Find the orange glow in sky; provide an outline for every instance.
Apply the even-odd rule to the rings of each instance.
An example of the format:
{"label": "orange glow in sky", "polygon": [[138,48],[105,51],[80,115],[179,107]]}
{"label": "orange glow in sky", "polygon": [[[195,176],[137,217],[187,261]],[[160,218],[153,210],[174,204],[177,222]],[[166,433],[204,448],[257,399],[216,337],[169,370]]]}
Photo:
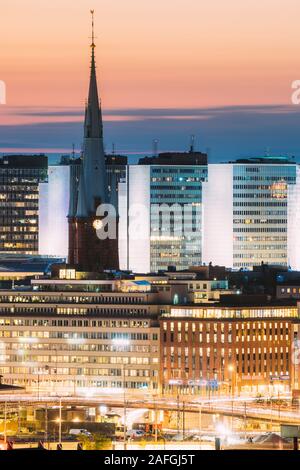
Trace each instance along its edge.
{"label": "orange glow in sky", "polygon": [[95,9],[98,75],[104,108],[180,107],[216,106],[265,103],[290,103],[291,82],[298,78],[300,49],[299,0],[92,0],[25,0],[1,0],[0,12],[1,16],[0,42],[1,46],[0,79],[6,81],[8,106],[83,106],[86,97],[89,65],[90,7]]}

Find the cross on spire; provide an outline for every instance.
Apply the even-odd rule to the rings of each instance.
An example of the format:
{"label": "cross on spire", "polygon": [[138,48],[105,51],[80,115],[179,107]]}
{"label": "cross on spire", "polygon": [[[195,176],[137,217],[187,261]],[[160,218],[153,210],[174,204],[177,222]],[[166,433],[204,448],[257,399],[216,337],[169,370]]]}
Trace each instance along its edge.
{"label": "cross on spire", "polygon": [[92,42],[91,47],[94,49],[96,47],[95,42],[94,27],[94,10],[90,10],[90,11],[92,18]]}

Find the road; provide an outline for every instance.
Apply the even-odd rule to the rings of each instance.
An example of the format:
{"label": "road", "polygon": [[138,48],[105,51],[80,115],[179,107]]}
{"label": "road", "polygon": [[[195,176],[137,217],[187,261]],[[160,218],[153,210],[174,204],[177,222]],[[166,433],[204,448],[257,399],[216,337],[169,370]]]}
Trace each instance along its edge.
{"label": "road", "polygon": [[[189,397],[180,398],[179,402],[176,398],[158,398],[146,397],[142,400],[135,397],[128,397],[126,400],[126,407],[132,409],[138,408],[153,409],[169,411],[182,411],[196,413],[201,412],[205,414],[217,414],[242,418],[251,418],[263,421],[270,421],[274,423],[281,423],[300,424],[300,409],[295,410],[288,408],[268,408],[258,405],[256,398],[239,398],[241,397],[206,400],[197,399]],[[64,397],[42,396],[37,399],[36,395],[25,394],[13,395],[0,395],[0,403],[3,407],[5,402],[11,407],[19,404],[29,406],[33,405],[37,406],[45,403],[49,406],[60,406],[61,405],[98,407],[104,405],[114,408],[120,408],[124,407],[124,398],[118,395],[114,396],[84,397]]]}

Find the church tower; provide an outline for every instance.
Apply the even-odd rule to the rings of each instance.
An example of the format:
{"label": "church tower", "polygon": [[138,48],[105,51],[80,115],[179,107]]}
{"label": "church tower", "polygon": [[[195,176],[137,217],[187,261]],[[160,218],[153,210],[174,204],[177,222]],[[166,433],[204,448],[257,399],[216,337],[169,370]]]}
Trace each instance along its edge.
{"label": "church tower", "polygon": [[97,229],[101,223],[101,219],[96,213],[100,204],[110,203],[107,179],[103,139],[103,128],[101,107],[99,100],[96,73],[94,27],[94,11],[92,10],[91,70],[88,97],[85,112],[83,155],[77,185],[73,178],[70,188],[71,192],[69,214],[69,263],[77,266],[81,271],[96,272],[101,272],[105,270],[114,270],[119,269],[118,250],[118,236],[117,229],[115,238],[100,239],[97,234]]}

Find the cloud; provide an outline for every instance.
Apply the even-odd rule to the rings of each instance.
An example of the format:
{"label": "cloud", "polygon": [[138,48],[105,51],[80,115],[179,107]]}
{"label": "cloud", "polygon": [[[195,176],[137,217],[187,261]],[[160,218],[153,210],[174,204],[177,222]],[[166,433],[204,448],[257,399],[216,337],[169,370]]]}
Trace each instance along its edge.
{"label": "cloud", "polygon": [[[270,106],[259,105],[255,106],[239,106],[185,109],[122,109],[104,110],[104,121],[106,150],[110,150],[114,141],[117,151],[135,155],[151,152],[153,139],[159,139],[159,151],[176,150],[187,150],[191,134],[195,134],[197,147],[202,150],[210,148],[210,162],[223,161],[243,156],[255,156],[264,154],[268,146],[273,154],[285,154],[294,155],[300,162],[300,143],[299,139],[300,117],[300,106],[274,105]],[[7,108],[4,116],[2,107],[2,124],[0,128],[0,152],[33,149],[56,153],[62,151],[69,152],[73,142],[80,150],[83,133],[83,112],[81,108]],[[22,124],[13,124],[13,118],[22,117]],[[5,115],[10,116],[10,124],[5,126]]]}
{"label": "cloud", "polygon": [[[275,114],[298,113],[300,112],[297,106],[289,105],[242,105],[238,106],[213,107],[201,108],[137,108],[103,109],[103,116],[116,116],[142,118],[183,117],[210,118],[229,113],[238,114],[253,114]],[[30,108],[26,107],[6,107],[7,113],[18,116],[37,117],[81,117],[85,114],[83,108],[75,107],[71,108],[67,107],[34,107]]]}

